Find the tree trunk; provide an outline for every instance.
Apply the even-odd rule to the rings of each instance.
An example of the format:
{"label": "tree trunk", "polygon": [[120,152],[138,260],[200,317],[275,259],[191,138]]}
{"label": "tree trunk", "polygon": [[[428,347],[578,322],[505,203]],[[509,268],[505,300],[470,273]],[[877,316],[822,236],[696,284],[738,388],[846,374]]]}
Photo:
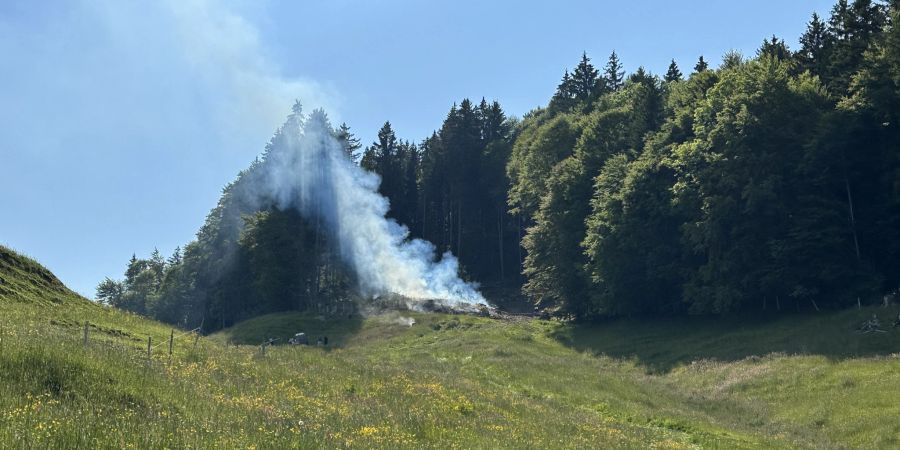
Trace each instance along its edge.
{"label": "tree trunk", "polygon": [[860,262],[861,258],[861,254],[858,239],[857,232],[855,224],[855,216],[853,200],[852,196],[848,177],[847,177],[845,173],[844,177],[845,185],[848,201],[850,221],[851,229],[854,241],[855,250],[857,261]]}
{"label": "tree trunk", "polygon": [[501,205],[498,209],[498,251],[499,259],[500,277],[501,283],[505,279],[504,265],[503,237],[503,209]]}
{"label": "tree trunk", "polygon": [[458,202],[458,216],[457,220],[458,224],[457,229],[457,259],[461,261],[462,255],[461,249],[462,243],[461,236],[462,238],[462,202]]}
{"label": "tree trunk", "polygon": [[520,211],[518,215],[517,234],[517,241],[518,263],[518,268],[517,275],[520,281],[522,276],[522,269],[524,264],[523,260],[522,247],[522,214]]}
{"label": "tree trunk", "polygon": [[315,297],[318,299],[320,291],[321,255],[320,248],[320,228],[321,226],[319,217],[320,217],[318,204],[317,203],[316,210],[317,208],[315,234],[314,246],[315,258],[315,281],[314,279]]}
{"label": "tree trunk", "polygon": [[446,201],[443,206],[445,212],[444,217],[444,221],[442,233],[442,241],[446,246],[446,250],[451,251],[453,250],[453,225],[454,221],[452,207],[448,205]]}

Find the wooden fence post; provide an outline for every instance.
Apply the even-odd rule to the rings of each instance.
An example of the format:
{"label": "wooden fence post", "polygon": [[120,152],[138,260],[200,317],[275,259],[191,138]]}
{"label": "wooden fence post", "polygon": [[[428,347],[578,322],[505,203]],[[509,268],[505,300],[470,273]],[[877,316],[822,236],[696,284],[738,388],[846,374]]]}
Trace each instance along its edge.
{"label": "wooden fence post", "polygon": [[88,346],[88,329],[89,325],[87,320],[84,324],[83,335],[83,346],[86,347]]}
{"label": "wooden fence post", "polygon": [[173,354],[174,338],[174,330],[175,329],[171,330],[169,346],[169,364],[171,365],[172,358]]}
{"label": "wooden fence post", "polygon": [[152,355],[152,349],[151,345],[152,341],[152,337],[148,335],[147,354],[147,363],[149,368],[149,364],[150,366]]}

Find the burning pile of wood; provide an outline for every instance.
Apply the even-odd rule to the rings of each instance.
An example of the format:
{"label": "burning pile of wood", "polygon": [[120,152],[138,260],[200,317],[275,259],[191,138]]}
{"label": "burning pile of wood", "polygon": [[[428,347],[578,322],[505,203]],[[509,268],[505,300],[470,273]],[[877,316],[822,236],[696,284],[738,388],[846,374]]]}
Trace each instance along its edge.
{"label": "burning pile of wood", "polygon": [[471,314],[486,317],[501,318],[501,314],[495,307],[488,305],[466,304],[462,303],[450,304],[440,299],[416,299],[394,294],[376,296],[368,302],[365,308],[369,313],[378,313],[390,311],[410,311],[427,312],[451,314]]}

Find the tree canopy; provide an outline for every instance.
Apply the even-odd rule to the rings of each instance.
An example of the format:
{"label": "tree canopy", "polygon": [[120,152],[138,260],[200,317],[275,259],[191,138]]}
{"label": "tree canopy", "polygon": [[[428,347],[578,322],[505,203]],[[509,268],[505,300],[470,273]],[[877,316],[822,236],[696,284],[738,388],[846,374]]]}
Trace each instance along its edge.
{"label": "tree canopy", "polygon": [[[509,117],[497,101],[462,99],[451,107],[436,132],[420,141],[403,140],[388,121],[365,150],[345,123],[333,132],[350,158],[381,177],[379,192],[390,201],[390,217],[410,228],[410,233],[458,256],[464,275],[487,286],[518,290],[534,305],[567,317],[582,319],[641,314],[740,314],[758,311],[835,308],[877,301],[900,286],[900,40],[898,3],[866,0],[839,0],[825,20],[814,14],[794,51],[779,36],[766,37],[752,59],[732,50],[715,69],[701,56],[687,78],[672,59],[662,79],[641,67],[627,75],[615,51],[600,70],[584,52],[571,71],[566,69],[548,104],[517,119]],[[100,301],[171,322],[217,328],[256,314],[289,309],[306,310],[340,302],[353,293],[353,276],[344,269],[327,234],[293,211],[248,201],[244,193],[283,137],[280,129],[260,158],[228,185],[194,240],[166,259],[156,251],[145,260],[132,255],[122,280],[104,279],[96,290]]]}

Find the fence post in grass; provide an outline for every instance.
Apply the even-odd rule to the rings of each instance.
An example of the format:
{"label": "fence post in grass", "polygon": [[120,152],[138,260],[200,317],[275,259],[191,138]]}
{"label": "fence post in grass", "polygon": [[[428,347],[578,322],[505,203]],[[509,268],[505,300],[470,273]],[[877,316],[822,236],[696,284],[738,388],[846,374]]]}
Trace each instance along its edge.
{"label": "fence post in grass", "polygon": [[169,364],[171,364],[173,352],[174,338],[174,330],[175,329],[171,330],[169,345]]}
{"label": "fence post in grass", "polygon": [[152,337],[148,335],[147,354],[147,363],[148,367],[149,367],[151,363],[152,351],[151,342],[152,344]]}
{"label": "fence post in grass", "polygon": [[83,331],[83,346],[86,348],[88,345],[88,329],[89,325],[88,321],[85,321]]}

